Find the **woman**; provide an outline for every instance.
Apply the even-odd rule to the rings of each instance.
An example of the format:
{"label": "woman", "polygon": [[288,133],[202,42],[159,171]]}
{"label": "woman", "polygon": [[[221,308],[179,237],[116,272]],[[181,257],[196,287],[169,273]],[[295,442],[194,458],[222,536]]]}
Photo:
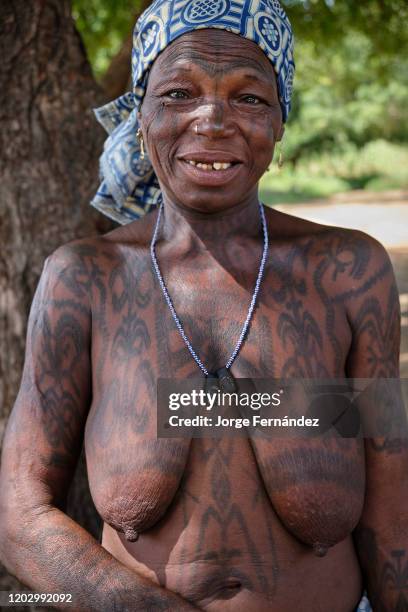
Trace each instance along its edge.
{"label": "woman", "polygon": [[[125,225],[101,237],[80,240],[60,248],[47,259],[31,310],[23,381],[5,436],[1,478],[1,558],[10,572],[36,591],[71,593],[74,608],[88,610],[135,610],[350,611],[356,609],[366,586],[374,610],[398,610],[407,605],[406,568],[408,544],[407,516],[399,511],[407,504],[406,446],[382,440],[274,440],[272,444],[233,438],[218,440],[156,439],[156,382],[159,377],[184,378],[227,369],[229,377],[352,378],[398,377],[399,299],[391,266],[383,247],[365,234],[317,225],[258,205],[258,182],[272,160],[275,146],[282,138],[290,104],[294,68],[290,25],[277,0],[246,1],[156,0],[136,26],[133,59],[134,92],[99,110],[99,118],[111,131],[102,160],[103,183],[92,204]],[[84,436],[91,492],[104,524],[101,545],[63,513],[64,500]],[[160,201],[162,207],[133,222]],[[247,311],[252,298],[258,298],[256,311]],[[365,597],[359,609],[370,609]]]}

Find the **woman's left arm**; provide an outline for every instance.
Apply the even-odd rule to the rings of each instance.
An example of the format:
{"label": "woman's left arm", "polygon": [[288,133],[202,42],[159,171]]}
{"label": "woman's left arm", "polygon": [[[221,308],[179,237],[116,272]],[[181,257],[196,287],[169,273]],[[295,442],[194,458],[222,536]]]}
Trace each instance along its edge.
{"label": "woman's left arm", "polygon": [[[366,494],[362,516],[355,532],[355,543],[365,579],[365,585],[374,612],[386,612],[408,610],[408,440],[399,379],[400,317],[399,299],[393,270],[389,257],[382,245],[368,236],[359,233],[359,240],[363,240],[366,259],[365,273],[349,287],[345,303],[353,339],[347,362],[347,377],[352,378],[380,379],[372,382],[372,407],[378,417],[380,409],[383,424],[387,422],[392,434],[386,437],[365,438],[366,468]],[[403,418],[397,429],[395,425],[397,417]]]}

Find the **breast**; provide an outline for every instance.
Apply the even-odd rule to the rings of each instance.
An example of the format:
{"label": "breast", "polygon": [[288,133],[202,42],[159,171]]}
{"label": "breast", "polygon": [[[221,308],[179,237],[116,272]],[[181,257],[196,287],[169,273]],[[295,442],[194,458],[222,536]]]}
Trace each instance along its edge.
{"label": "breast", "polygon": [[[90,491],[97,510],[103,520],[125,536],[130,541],[135,541],[140,533],[153,526],[165,513],[175,495],[186,466],[190,443],[189,439],[156,439],[156,422],[154,404],[143,386],[143,379],[139,379],[137,383],[121,381],[120,385],[113,381],[94,402],[88,418],[85,433],[85,447]],[[137,384],[137,393],[132,387]]]}
{"label": "breast", "polygon": [[300,541],[312,547],[317,555],[323,556],[329,548],[345,539],[355,528],[361,516],[364,501],[365,477],[364,447],[362,440],[337,438],[332,437],[327,439],[253,439],[252,444],[267,493],[276,512],[287,529]]}

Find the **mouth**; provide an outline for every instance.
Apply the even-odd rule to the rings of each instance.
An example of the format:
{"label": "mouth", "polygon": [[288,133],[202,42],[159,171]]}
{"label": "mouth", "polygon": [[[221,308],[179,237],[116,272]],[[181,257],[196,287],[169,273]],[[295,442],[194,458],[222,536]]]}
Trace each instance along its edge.
{"label": "mouth", "polygon": [[212,185],[216,186],[230,181],[237,175],[243,165],[241,162],[227,160],[223,161],[219,160],[214,161],[208,160],[189,159],[179,159],[184,172],[195,182],[205,185]]}
{"label": "mouth", "polygon": [[224,161],[226,162],[217,161],[209,162],[199,161],[186,159],[182,160],[189,164],[197,168],[207,171],[223,171],[227,170],[238,162],[232,162]]}

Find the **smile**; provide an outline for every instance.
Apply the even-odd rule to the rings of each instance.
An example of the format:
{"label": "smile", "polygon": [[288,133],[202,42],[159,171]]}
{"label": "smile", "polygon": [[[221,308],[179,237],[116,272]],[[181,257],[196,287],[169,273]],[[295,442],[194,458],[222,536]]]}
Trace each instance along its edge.
{"label": "smile", "polygon": [[185,159],[180,160],[184,172],[189,178],[191,180],[197,184],[205,186],[221,186],[234,180],[240,172],[243,167],[243,163],[235,162],[209,161],[203,162],[195,160]]}
{"label": "smile", "polygon": [[231,162],[220,162],[216,161],[209,163],[202,162],[198,162],[193,160],[184,160],[191,165],[204,170],[209,171],[213,170],[218,171],[226,170],[233,165]]}

